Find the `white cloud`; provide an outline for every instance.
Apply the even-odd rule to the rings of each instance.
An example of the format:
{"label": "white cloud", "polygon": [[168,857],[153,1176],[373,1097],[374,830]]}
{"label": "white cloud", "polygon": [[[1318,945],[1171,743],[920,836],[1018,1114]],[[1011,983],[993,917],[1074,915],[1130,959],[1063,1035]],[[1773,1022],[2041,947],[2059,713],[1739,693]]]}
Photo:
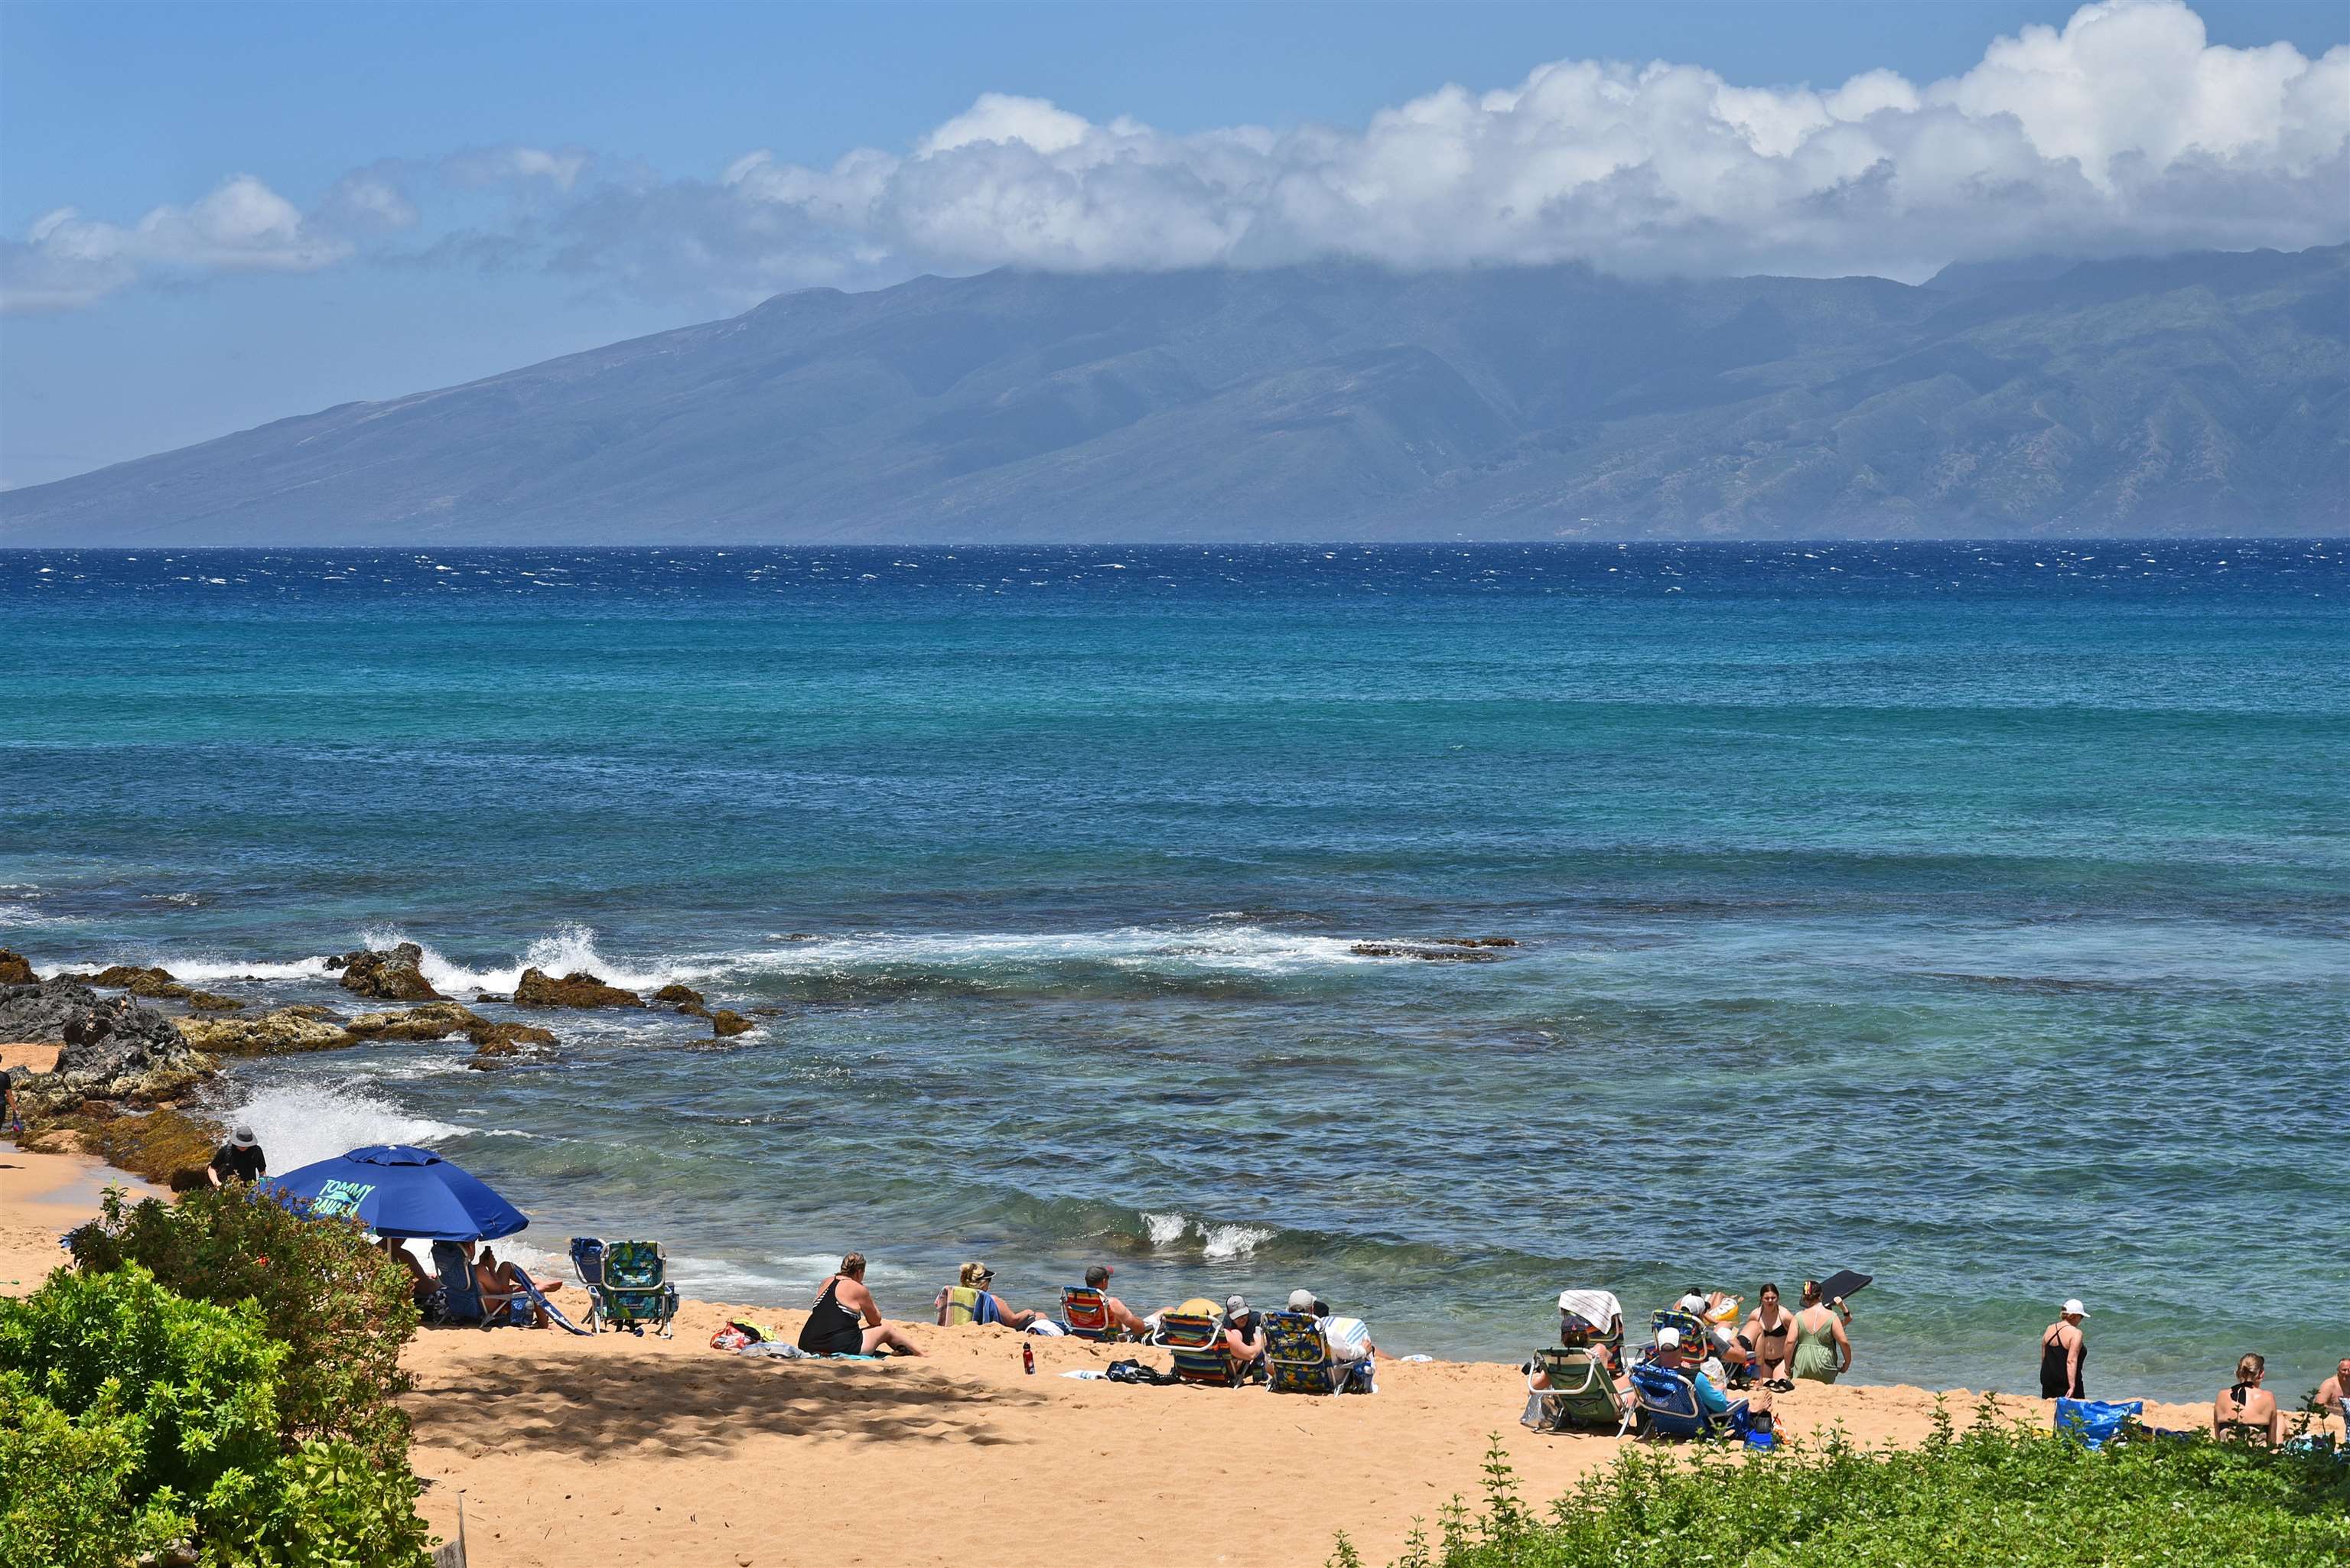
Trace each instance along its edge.
{"label": "white cloud", "polygon": [[12,311],[72,308],[93,303],[150,272],[311,271],[335,264],[352,254],[350,243],[321,228],[253,174],[237,174],[192,204],[158,206],[128,228],[85,216],[73,208],[58,209],[33,223],[23,241],[0,243],[0,302]]}
{"label": "white cloud", "polygon": [[1829,89],[1744,88],[1697,66],[1566,60],[1537,68],[1515,87],[1479,93],[1451,86],[1376,115],[1362,130],[1238,129],[1173,137],[1123,119],[1098,126],[1045,101],[989,94],[898,157],[865,149],[822,171],[757,155],[735,164],[721,189],[745,211],[775,210],[908,269],[1014,264],[1051,268],[1173,267],[1343,256],[1410,266],[1580,259],[1623,270],[1924,273],[1951,259],[2029,250],[2103,251],[2188,245],[2303,245],[2350,238],[2350,47],[2310,60],[2288,44],[2243,50],[2210,45],[2200,17],[2177,0],[2112,0],[2083,7],[2061,29],[2039,26],[1995,41],[1968,73],[1922,86],[1878,69]]}
{"label": "white cloud", "polygon": [[[1480,92],[1451,85],[1375,114],[1361,129],[1232,127],[1177,136],[1120,116],[1099,123],[1041,99],[988,92],[899,152],[860,148],[822,168],[751,152],[714,181],[669,180],[577,150],[506,146],[456,152],[428,171],[449,191],[505,190],[506,213],[422,253],[430,265],[527,263],[646,293],[740,302],[805,284],[860,285],[1009,264],[1068,270],[1269,265],[1335,256],[1408,267],[1581,260],[1619,272],[1875,272],[1915,278],[1950,261],[2038,252],[2088,254],[2194,247],[2303,246],[2350,239],[2350,46],[2311,60],[2285,43],[2249,50],[2210,46],[2199,17],[2178,0],[2109,0],[1999,40],[1964,74],[1923,85],[1879,69],[1829,88],[1742,86],[1696,65],[1566,60],[1539,67],[1515,86]],[[322,265],[419,222],[404,166],[386,162],[348,175],[308,218],[244,175],[188,209],[162,208],[126,231],[64,211],[4,251],[9,302],[58,307],[99,298],[150,269]]]}

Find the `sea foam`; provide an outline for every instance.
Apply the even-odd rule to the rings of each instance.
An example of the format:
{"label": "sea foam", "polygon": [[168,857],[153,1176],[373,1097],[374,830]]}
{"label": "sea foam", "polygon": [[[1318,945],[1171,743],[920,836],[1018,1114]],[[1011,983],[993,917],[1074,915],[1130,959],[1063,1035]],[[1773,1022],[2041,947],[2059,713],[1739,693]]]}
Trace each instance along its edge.
{"label": "sea foam", "polygon": [[[417,941],[423,953],[420,968],[426,980],[446,995],[474,990],[511,992],[525,969],[536,968],[554,977],[584,971],[620,988],[638,991],[655,990],[668,983],[706,978],[714,971],[708,963],[655,961],[649,966],[608,957],[597,950],[595,930],[584,925],[569,924],[531,942],[511,967],[473,968],[451,959],[428,942]],[[380,950],[417,940],[394,925],[363,929],[359,938],[364,948]]]}
{"label": "sea foam", "polygon": [[386,1099],[351,1084],[303,1081],[262,1085],[231,1112],[229,1120],[252,1127],[265,1151],[271,1170],[282,1173],[366,1146],[398,1143],[429,1147],[472,1132],[468,1127],[408,1114]]}

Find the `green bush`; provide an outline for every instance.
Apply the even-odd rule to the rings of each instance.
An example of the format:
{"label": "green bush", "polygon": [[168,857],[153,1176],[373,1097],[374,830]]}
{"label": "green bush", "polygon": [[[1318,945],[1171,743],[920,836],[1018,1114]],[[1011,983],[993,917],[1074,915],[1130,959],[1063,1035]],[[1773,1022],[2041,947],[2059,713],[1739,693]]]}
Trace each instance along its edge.
{"label": "green bush", "polygon": [[23,1372],[0,1372],[0,1560],[14,1564],[54,1564],[57,1568],[117,1568],[194,1531],[193,1518],[174,1508],[170,1496],[152,1496],[136,1503],[135,1480],[144,1459],[144,1437],[135,1418],[98,1407],[72,1418],[36,1393]]}
{"label": "green bush", "polygon": [[172,1541],[191,1542],[203,1568],[416,1568],[424,1559],[428,1535],[413,1507],[419,1486],[406,1461],[404,1436],[395,1463],[347,1438],[286,1438],[277,1398],[295,1368],[292,1347],[269,1336],[257,1304],[193,1301],[166,1289],[135,1262],[102,1273],[59,1269],[32,1297],[0,1303],[0,1561],[14,1568],[118,1568]]}
{"label": "green bush", "polygon": [[174,1204],[151,1199],[125,1208],[120,1191],[109,1190],[99,1220],[74,1234],[72,1254],[83,1270],[105,1272],[136,1262],[182,1297],[218,1303],[254,1303],[269,1336],[291,1350],[278,1376],[278,1407],[283,1437],[289,1447],[309,1438],[347,1439],[388,1464],[406,1465],[408,1427],[393,1399],[411,1386],[398,1358],[419,1322],[407,1272],[368,1243],[365,1230],[348,1219],[306,1219],[240,1186],[192,1192]]}
{"label": "green bush", "polygon": [[[1486,1509],[1474,1518],[1456,1502],[1442,1517],[1436,1543],[1417,1533],[1397,1568],[1637,1568],[1654,1563],[1745,1565],[1749,1568],[1936,1568],[1948,1563],[1996,1563],[2028,1568],[2162,1563],[2185,1568],[2294,1568],[2350,1562],[2350,1468],[2329,1454],[2275,1454],[2200,1438],[2148,1439],[2092,1452],[2066,1435],[2001,1424],[1987,1407],[1963,1434],[1941,1417],[1932,1438],[1915,1449],[1862,1450],[1835,1436],[1816,1447],[1792,1445],[1772,1452],[1693,1456],[1684,1449],[1629,1449],[1539,1518],[1523,1505],[1498,1445],[1488,1464]],[[1332,1563],[1352,1565],[1360,1560],[1343,1538]]]}

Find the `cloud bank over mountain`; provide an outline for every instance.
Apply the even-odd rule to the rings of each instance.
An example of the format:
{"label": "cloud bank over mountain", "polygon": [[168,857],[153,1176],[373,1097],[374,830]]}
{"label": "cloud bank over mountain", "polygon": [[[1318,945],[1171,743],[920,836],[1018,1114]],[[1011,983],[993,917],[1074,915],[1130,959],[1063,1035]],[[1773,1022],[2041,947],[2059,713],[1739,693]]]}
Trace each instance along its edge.
{"label": "cloud bank over mountain", "polygon": [[304,271],[368,261],[443,266],[523,266],[644,295],[738,304],[810,284],[854,287],[1010,265],[1064,273],[1275,265],[1333,258],[1412,269],[1584,261],[1617,275],[1877,274],[1914,280],[1951,261],[2324,244],[2350,238],[2350,46],[2310,58],[2287,43],[2250,49],[2210,45],[2199,16],[2178,0],[2108,0],[1992,43],[1966,73],[1923,85],[1878,69],[1831,88],[1740,86],[1700,66],[1568,59],[1538,67],[1514,86],[1481,91],[1451,85],[1375,115],[1363,128],[1235,126],[1176,136],[1123,117],[1098,123],[1038,99],[990,92],[900,152],[861,147],[820,168],[752,151],[710,179],[675,179],[584,148],[469,148],[432,163],[389,160],[352,171],[307,210],[244,172],[196,200],[120,223],[62,209],[0,244],[0,298],[12,310],[85,307],[148,276],[262,270]]}

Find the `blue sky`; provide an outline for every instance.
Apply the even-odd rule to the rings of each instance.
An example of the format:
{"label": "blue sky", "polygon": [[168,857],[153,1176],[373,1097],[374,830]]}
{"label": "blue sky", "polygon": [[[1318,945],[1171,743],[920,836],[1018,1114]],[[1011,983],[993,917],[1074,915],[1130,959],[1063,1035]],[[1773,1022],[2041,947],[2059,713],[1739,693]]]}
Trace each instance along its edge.
{"label": "blue sky", "polygon": [[[2033,248],[2099,252],[2349,239],[2334,99],[2349,94],[2350,5],[2124,2],[2129,16],[2090,28],[2070,5],[1914,3],[1053,5],[0,5],[0,214],[10,312],[0,319],[0,483],[27,484],[339,401],[411,391],[728,311],[791,286],[876,286],[924,270],[1267,264],[1333,254],[1431,266],[1574,257],[1627,270],[1924,273],[1962,254]],[[1840,227],[1804,217],[1875,169],[1902,189],[1893,217]],[[2071,109],[2046,84],[2085,75],[2091,90]],[[1989,186],[2031,195],[1970,208]],[[1724,138],[1753,171],[1721,166]]]}

